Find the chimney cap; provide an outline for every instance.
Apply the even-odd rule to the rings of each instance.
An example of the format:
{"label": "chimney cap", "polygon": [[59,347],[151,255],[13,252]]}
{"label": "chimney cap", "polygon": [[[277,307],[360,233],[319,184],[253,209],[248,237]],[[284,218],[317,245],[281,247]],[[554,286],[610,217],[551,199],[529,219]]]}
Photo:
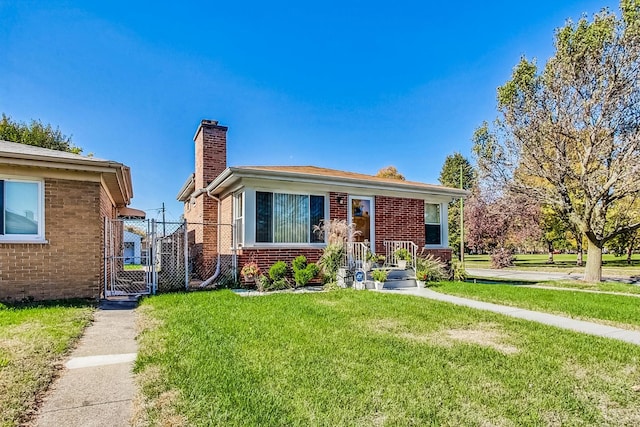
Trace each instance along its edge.
{"label": "chimney cap", "polygon": [[218,121],[216,120],[203,119],[202,121],[201,119],[201,124],[204,125],[210,125],[214,126],[218,125]]}

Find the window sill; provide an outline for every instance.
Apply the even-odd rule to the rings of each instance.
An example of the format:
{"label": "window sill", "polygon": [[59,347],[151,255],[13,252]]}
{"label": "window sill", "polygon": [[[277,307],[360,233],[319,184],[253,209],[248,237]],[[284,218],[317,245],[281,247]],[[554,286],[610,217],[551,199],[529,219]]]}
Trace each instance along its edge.
{"label": "window sill", "polygon": [[240,250],[245,249],[322,249],[326,247],[326,243],[316,243],[312,244],[306,243],[292,243],[288,244],[284,243],[258,243],[250,245],[246,244],[239,248]]}
{"label": "window sill", "polygon": [[30,240],[8,239],[0,239],[0,244],[49,244],[49,241],[44,239]]}

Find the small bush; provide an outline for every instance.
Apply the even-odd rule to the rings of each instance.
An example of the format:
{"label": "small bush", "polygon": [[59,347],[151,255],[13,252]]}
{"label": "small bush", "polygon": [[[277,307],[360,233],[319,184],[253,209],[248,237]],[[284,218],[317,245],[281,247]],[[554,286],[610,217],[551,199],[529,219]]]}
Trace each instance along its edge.
{"label": "small bush", "polygon": [[257,289],[259,292],[263,292],[266,290],[270,288],[271,284],[269,277],[263,274],[261,274],[255,281]]}
{"label": "small bush", "polygon": [[513,266],[514,259],[511,251],[505,248],[500,248],[495,250],[495,251],[491,253],[491,268],[497,269],[501,269],[507,267]]}
{"label": "small bush", "polygon": [[292,268],[294,272],[301,270],[304,270],[307,266],[307,260],[305,256],[301,255],[297,257],[292,261]]}
{"label": "small bush", "polygon": [[272,265],[269,270],[269,276],[272,281],[278,281],[276,280],[284,279],[287,273],[287,264],[283,261],[278,261]]}
{"label": "small bush", "polygon": [[[310,269],[305,268],[305,269],[295,271],[294,274],[294,280],[296,284],[296,286],[304,286],[315,277],[315,276],[314,272]],[[312,264],[310,265],[314,265],[316,264]]]}

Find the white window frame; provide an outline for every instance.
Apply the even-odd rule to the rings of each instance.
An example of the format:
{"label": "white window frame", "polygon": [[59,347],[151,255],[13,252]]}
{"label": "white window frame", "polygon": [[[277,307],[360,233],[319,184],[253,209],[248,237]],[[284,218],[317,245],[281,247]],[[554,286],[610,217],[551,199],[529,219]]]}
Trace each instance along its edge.
{"label": "white window frame", "polygon": [[353,208],[352,204],[354,199],[359,200],[366,200],[370,202],[370,213],[369,211],[370,219],[370,236],[369,243],[371,247],[372,251],[375,251],[375,236],[376,232],[375,219],[375,196],[367,196],[349,195],[348,198],[348,208],[347,206],[348,222],[353,224]]}
{"label": "white window frame", "polygon": [[[38,200],[37,215],[38,233],[32,235],[18,234],[0,234],[0,243],[47,243],[45,239],[45,206],[44,185],[44,181],[42,178],[20,177],[0,175],[0,180],[7,182],[20,182],[33,184],[37,184],[38,188]],[[0,215],[3,215],[2,222],[4,228],[6,225],[6,217],[5,202],[3,199],[0,204],[1,208]],[[0,232],[4,233],[4,230],[0,230]]]}
{"label": "white window frame", "polygon": [[245,234],[244,230],[245,228],[245,220],[244,222],[245,214],[245,192],[241,191],[233,194],[233,222],[235,230],[235,236],[234,240],[236,248],[240,248],[244,246]]}
{"label": "white window frame", "polygon": [[[310,204],[310,196],[320,196],[324,198],[323,212],[324,220],[328,222],[329,214],[329,194],[321,192],[314,192],[291,190],[285,190],[278,188],[256,188],[251,190],[251,201],[245,200],[245,208],[246,212],[250,212],[251,220],[245,221],[245,231],[249,226],[249,221],[252,228],[251,233],[251,237],[246,239],[245,246],[277,248],[319,248],[326,246],[326,235],[321,242],[306,242],[298,243],[276,242],[256,242],[257,228],[256,210],[257,204],[257,193],[260,192],[276,194],[287,194],[301,196],[307,196]],[[311,239],[311,231],[309,231],[309,239]]]}
{"label": "white window frame", "polygon": [[[425,201],[425,215],[424,221],[425,231],[425,248],[441,248],[447,246],[447,236],[445,233],[445,228],[448,228],[448,221],[447,223],[447,227],[444,227],[445,219],[443,218],[447,218],[447,210],[446,208],[447,204],[443,203],[436,203],[428,201]],[[426,225],[438,225],[440,228],[440,244],[430,244],[426,243]],[[426,205],[437,205],[439,208],[439,223],[426,223]]]}

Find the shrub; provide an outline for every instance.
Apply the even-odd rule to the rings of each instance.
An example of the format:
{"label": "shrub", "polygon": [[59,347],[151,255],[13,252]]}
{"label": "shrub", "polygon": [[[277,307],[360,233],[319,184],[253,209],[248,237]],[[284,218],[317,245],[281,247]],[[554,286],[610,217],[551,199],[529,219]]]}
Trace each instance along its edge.
{"label": "shrub", "polygon": [[495,251],[491,253],[491,268],[498,269],[504,268],[506,267],[513,266],[514,259],[511,251],[505,248],[500,248],[495,250]]}
{"label": "shrub", "polygon": [[294,279],[296,286],[304,286],[310,281],[317,276],[319,272],[319,268],[315,263],[307,264],[306,256],[305,258],[303,255],[297,257],[292,261],[292,265],[294,272]]}
{"label": "shrub", "polygon": [[436,258],[432,255],[428,255],[425,257],[417,257],[416,262],[416,278],[421,281],[430,282],[441,281],[447,277],[446,266],[440,259]]}
{"label": "shrub", "polygon": [[307,266],[307,260],[305,256],[301,255],[297,257],[292,261],[292,268],[294,272],[301,270],[304,270]]}
{"label": "shrub", "polygon": [[272,281],[278,281],[276,280],[284,279],[287,273],[287,264],[283,261],[278,261],[272,265],[269,270],[269,276]]}
{"label": "shrub", "polygon": [[388,274],[387,270],[381,269],[377,269],[372,271],[371,276],[375,282],[385,282],[387,279]]}
{"label": "shrub", "polygon": [[256,286],[258,291],[260,292],[264,292],[264,291],[269,289],[271,285],[271,282],[268,276],[261,274],[256,280]]}

